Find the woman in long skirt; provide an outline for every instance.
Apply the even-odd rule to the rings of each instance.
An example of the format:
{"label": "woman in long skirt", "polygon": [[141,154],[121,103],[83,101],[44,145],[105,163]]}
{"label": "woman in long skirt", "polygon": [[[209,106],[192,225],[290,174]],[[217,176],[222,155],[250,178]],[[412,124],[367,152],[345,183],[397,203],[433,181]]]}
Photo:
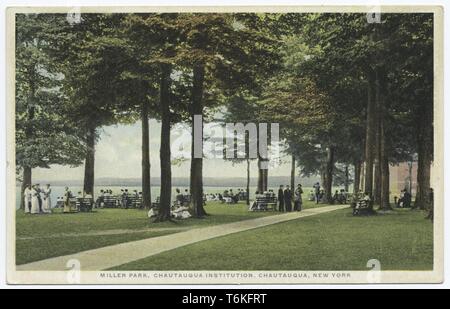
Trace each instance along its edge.
{"label": "woman in long skirt", "polygon": [[68,213],[71,212],[70,201],[71,196],[71,192],[68,187],[65,187],[64,200],[64,206],[63,211],[64,213]]}
{"label": "woman in long skirt", "polygon": [[39,193],[36,189],[34,185],[31,190],[31,196],[32,194],[31,201],[31,213],[34,214],[39,214],[39,206],[38,195]]}
{"label": "woman in long skirt", "polygon": [[42,208],[44,213],[51,213],[51,191],[50,184],[47,184],[46,188],[43,191],[43,206]]}
{"label": "woman in long skirt", "polygon": [[24,191],[24,209],[25,213],[30,213],[31,209],[31,201],[32,197],[31,190],[31,186],[29,185],[27,185]]}

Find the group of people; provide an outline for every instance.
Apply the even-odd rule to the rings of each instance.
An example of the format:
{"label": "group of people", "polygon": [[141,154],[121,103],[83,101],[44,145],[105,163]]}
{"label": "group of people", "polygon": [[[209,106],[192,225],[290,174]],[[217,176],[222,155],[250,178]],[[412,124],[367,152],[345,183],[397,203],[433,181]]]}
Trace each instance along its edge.
{"label": "group of people", "polygon": [[[133,190],[133,192],[129,192],[128,189],[121,189],[121,191],[119,195],[115,196],[118,200],[121,207],[128,209],[132,206],[132,200],[141,200],[142,196],[142,192],[138,192],[137,190]],[[96,201],[96,207],[102,208],[105,207],[106,202],[110,197],[114,196],[112,191],[111,189],[102,189]]]}
{"label": "group of people", "polygon": [[181,193],[181,190],[178,188],[176,188],[176,195],[175,200],[176,198],[176,203],[180,206],[187,206],[190,204],[191,200],[191,196],[188,189],[185,189],[184,193]]}
{"label": "group of people", "polygon": [[40,187],[40,184],[35,184],[33,185],[27,185],[24,190],[23,194],[24,198],[24,209],[25,213],[36,214],[47,213],[51,213],[51,187],[49,183],[43,188]]}
{"label": "group of people", "polygon": [[[324,202],[325,192],[321,187],[319,182],[316,182],[313,186],[313,191],[312,189],[309,193],[308,198],[309,201],[313,201],[317,204]],[[346,190],[342,189],[340,190],[336,190],[333,196],[332,195],[331,203],[346,204],[348,200],[348,193]]]}
{"label": "group of people", "polygon": [[302,185],[298,184],[296,190],[295,188],[294,195],[292,192],[289,185],[287,185],[285,189],[283,185],[280,185],[278,192],[278,210],[281,212],[291,212],[292,210],[292,202],[294,199],[294,206],[293,210],[296,211],[301,211],[302,207],[302,196],[303,192]]}
{"label": "group of people", "polygon": [[337,190],[336,190],[332,198],[332,203],[335,204],[346,204],[348,199],[348,192],[347,192],[343,189],[339,190],[341,191]]}
{"label": "group of people", "polygon": [[409,208],[411,207],[412,195],[408,191],[407,189],[403,189],[400,194],[400,198],[394,197],[395,201],[396,207],[401,208]]}
{"label": "group of people", "polygon": [[222,199],[218,198],[221,200],[219,201],[226,202],[237,203],[241,200],[244,200],[246,197],[247,192],[243,190],[239,189],[238,188],[238,192],[236,193],[233,192],[233,189],[229,189],[224,191]]}
{"label": "group of people", "polygon": [[318,204],[321,202],[325,195],[325,192],[321,187],[319,182],[316,182],[313,186],[314,199],[313,200]]}
{"label": "group of people", "polygon": [[245,200],[247,197],[247,190],[241,189],[237,189],[237,193],[233,193],[233,189],[227,189],[220,193],[209,193],[205,195],[206,200],[209,201],[219,201],[223,203],[237,203],[241,200]]}

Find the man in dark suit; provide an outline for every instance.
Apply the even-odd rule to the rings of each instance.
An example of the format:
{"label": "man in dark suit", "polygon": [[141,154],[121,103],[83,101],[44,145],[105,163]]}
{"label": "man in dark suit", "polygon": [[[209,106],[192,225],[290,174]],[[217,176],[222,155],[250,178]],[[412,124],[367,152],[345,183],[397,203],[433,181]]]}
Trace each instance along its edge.
{"label": "man in dark suit", "polygon": [[40,184],[36,184],[37,198],[38,199],[39,211],[40,213],[44,212],[42,210],[42,200],[41,193],[42,191],[40,187]]}
{"label": "man in dark suit", "polygon": [[284,206],[284,194],[283,185],[280,185],[278,192],[278,198],[279,206],[278,210],[281,212],[283,212],[285,211]]}
{"label": "man in dark suit", "polygon": [[284,201],[285,207],[287,212],[291,212],[292,210],[292,193],[289,187],[290,186],[286,186],[286,189],[284,191]]}

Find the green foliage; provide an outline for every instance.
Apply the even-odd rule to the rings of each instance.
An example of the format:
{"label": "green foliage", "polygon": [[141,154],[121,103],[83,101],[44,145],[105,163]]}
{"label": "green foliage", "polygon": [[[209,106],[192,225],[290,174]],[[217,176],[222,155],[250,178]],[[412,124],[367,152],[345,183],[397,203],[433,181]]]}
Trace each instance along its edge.
{"label": "green foliage", "polygon": [[390,134],[386,137],[390,162],[395,163],[411,158],[417,150],[418,121],[424,104],[432,104],[433,84],[433,22],[431,14],[383,14],[383,24],[368,24],[365,14],[289,14],[149,13],[145,14],[83,14],[80,23],[68,24],[65,14],[17,15],[17,101],[17,150],[18,166],[47,167],[51,164],[79,164],[87,129],[123,122],[136,122],[141,104],[150,104],[150,117],[158,118],[160,64],[172,65],[171,84],[171,123],[189,121],[192,110],[193,66],[201,64],[205,69],[203,104],[207,118],[214,114],[224,105],[227,109],[225,119],[232,122],[280,122],[281,137],[286,141],[288,153],[293,153],[305,174],[320,172],[327,148],[335,147],[337,163],[352,163],[362,159],[365,131],[368,78],[371,71],[382,68],[386,71],[384,94],[387,111],[385,125]]}
{"label": "green foliage", "polygon": [[264,83],[265,95],[261,103],[263,117],[282,123],[282,135],[289,146],[287,151],[295,154],[305,174],[318,173],[323,166],[320,162],[325,159],[325,148],[332,146],[336,151],[336,161],[344,163],[353,163],[362,160],[365,134],[368,76],[374,69],[385,68],[387,72],[385,87],[381,90],[386,99],[386,110],[385,122],[386,130],[391,133],[386,136],[390,163],[395,163],[410,159],[417,150],[415,135],[420,107],[423,102],[432,103],[432,17],[428,14],[383,14],[383,24],[368,24],[365,14],[309,14],[303,17],[301,27],[295,31],[285,32],[281,40],[282,46],[279,50],[282,60],[281,70],[276,71],[273,78]]}
{"label": "green foliage", "polygon": [[83,146],[77,138],[77,128],[65,116],[67,112],[64,95],[62,91],[62,77],[49,56],[48,52],[49,44],[46,34],[51,28],[47,19],[43,15],[29,14],[18,14],[16,18],[16,126],[16,165],[19,170],[24,167],[34,168],[39,167],[48,168],[53,164],[68,165],[75,166],[81,163],[80,156],[83,152]]}

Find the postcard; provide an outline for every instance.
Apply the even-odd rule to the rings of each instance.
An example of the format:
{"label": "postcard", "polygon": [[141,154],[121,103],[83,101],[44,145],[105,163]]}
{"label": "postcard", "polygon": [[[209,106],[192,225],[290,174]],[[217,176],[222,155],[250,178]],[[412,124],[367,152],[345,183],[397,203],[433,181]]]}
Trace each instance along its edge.
{"label": "postcard", "polygon": [[443,281],[443,52],[443,9],[438,6],[378,6],[88,7],[8,7],[7,12],[7,274],[8,284],[336,284],[439,283]]}

